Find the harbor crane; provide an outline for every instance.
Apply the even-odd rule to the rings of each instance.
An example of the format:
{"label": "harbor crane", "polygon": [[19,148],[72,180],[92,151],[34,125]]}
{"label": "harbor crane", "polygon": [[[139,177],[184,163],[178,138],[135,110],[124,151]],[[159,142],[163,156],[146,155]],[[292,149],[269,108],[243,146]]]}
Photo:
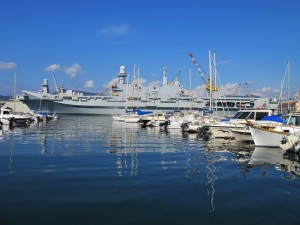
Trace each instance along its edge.
{"label": "harbor crane", "polygon": [[177,82],[179,78],[180,73],[181,75],[181,70],[179,70],[177,74],[175,76],[173,80],[173,83]]}
{"label": "harbor crane", "polygon": [[[188,54],[191,58],[197,70],[197,71],[201,77],[203,81],[203,82],[206,86],[206,91],[210,92],[211,91],[218,91],[218,89],[216,85],[212,84],[210,80],[212,78],[206,78],[201,67],[194,56],[193,53],[189,52]],[[211,88],[210,86],[211,84]]]}

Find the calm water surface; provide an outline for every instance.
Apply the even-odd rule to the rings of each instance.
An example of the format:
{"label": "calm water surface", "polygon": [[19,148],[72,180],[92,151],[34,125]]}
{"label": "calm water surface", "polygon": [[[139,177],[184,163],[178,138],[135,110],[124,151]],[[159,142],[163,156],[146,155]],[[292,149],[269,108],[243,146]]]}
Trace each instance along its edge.
{"label": "calm water surface", "polygon": [[279,149],[254,148],[250,145],[243,145],[223,140],[206,142],[193,135],[183,134],[178,131],[167,131],[156,128],[141,128],[135,124],[115,123],[109,116],[61,116],[58,120],[43,124],[32,124],[27,128],[22,129],[2,130],[0,136],[0,225],[28,225],[68,224],[73,225],[108,224],[141,224],[145,225],[178,224],[265,224],[299,224],[300,187],[298,155],[293,154],[285,154]]}

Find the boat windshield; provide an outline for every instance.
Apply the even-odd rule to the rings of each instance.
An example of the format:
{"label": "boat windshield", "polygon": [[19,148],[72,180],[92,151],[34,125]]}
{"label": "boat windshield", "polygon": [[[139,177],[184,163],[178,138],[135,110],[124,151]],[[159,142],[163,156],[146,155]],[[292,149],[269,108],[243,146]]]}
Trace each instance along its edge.
{"label": "boat windshield", "polygon": [[298,116],[292,116],[288,117],[284,119],[286,124],[293,125],[298,125],[299,127],[300,123],[300,117]]}
{"label": "boat windshield", "polygon": [[242,113],[243,112],[237,112],[233,117],[233,119],[238,119],[239,117]]}
{"label": "boat windshield", "polygon": [[250,119],[261,120],[264,116],[268,116],[269,115],[268,112],[256,112],[256,113],[252,111],[240,111],[242,112],[237,112],[235,116],[232,118],[237,119]]}
{"label": "boat windshield", "polygon": [[236,114],[234,117],[234,119],[249,119],[247,118],[252,119],[254,119],[254,114],[248,111],[243,111],[242,113],[241,111],[239,115]]}

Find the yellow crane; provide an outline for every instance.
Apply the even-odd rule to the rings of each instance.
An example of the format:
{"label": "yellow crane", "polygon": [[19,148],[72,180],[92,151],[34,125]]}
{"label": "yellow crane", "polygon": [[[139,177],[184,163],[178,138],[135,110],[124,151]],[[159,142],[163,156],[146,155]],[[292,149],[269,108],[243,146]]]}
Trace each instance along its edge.
{"label": "yellow crane", "polygon": [[[218,91],[218,87],[210,81],[210,78],[206,78],[204,75],[203,71],[197,61],[193,54],[194,53],[189,52],[188,54],[191,58],[193,62],[196,67],[197,71],[201,77],[203,81],[203,82],[206,86],[206,89],[209,93],[211,89],[212,92]],[[211,88],[210,86],[211,84]]]}

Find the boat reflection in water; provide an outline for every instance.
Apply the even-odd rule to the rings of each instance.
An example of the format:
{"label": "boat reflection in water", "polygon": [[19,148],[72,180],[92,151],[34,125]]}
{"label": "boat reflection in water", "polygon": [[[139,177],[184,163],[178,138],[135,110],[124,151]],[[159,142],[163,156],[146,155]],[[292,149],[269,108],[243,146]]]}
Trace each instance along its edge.
{"label": "boat reflection in water", "polygon": [[[118,169],[118,176],[126,175],[130,174],[132,176],[138,175],[139,157],[143,158],[147,157],[147,153],[158,153],[154,155],[155,159],[159,154],[161,168],[165,170],[169,168],[170,165],[175,165],[180,162],[174,160],[171,156],[169,160],[167,155],[171,153],[176,153],[180,147],[182,142],[182,135],[181,131],[173,130],[172,131],[166,130],[162,127],[149,127],[141,128],[140,124],[134,123],[130,124],[116,121],[113,122],[110,140],[110,148],[107,152],[110,154],[116,154],[117,158],[116,164]],[[170,146],[170,140],[174,144]]]}
{"label": "boat reflection in water", "polygon": [[265,170],[266,166],[270,166],[278,170],[288,172],[291,176],[286,178],[292,179],[300,177],[300,164],[299,155],[296,153],[282,150],[281,148],[254,147],[255,148],[251,157],[251,159],[248,164],[248,166],[253,167],[259,166],[263,168],[262,175],[266,175],[266,171]]}

